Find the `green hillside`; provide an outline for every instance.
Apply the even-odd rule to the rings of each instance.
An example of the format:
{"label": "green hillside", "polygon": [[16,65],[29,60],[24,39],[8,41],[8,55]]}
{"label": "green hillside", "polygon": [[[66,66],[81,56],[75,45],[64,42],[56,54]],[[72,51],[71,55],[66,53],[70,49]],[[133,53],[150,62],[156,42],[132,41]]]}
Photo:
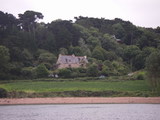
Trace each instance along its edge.
{"label": "green hillside", "polygon": [[[144,28],[133,25],[131,22],[116,18],[113,20],[109,20],[102,18],[93,18],[78,16],[80,17],[75,17],[75,21],[63,20],[55,20],[50,23],[42,23],[36,22],[40,19],[43,19],[43,14],[39,12],[31,11],[27,11],[22,14],[17,18],[11,14],[0,11],[0,80],[15,79],[31,79],[35,78],[46,77],[50,74],[59,74],[60,71],[56,70],[56,63],[58,55],[61,54],[71,55],[74,54],[80,56],[87,56],[89,63],[85,69],[82,68],[78,69],[71,69],[67,71],[70,74],[66,77],[76,77],[97,76],[103,75],[106,76],[117,76],[126,75],[131,72],[144,69],[145,67],[146,59],[150,54],[154,52],[159,51],[160,47],[160,27],[154,28]],[[65,77],[65,75],[63,75],[59,77]]]}

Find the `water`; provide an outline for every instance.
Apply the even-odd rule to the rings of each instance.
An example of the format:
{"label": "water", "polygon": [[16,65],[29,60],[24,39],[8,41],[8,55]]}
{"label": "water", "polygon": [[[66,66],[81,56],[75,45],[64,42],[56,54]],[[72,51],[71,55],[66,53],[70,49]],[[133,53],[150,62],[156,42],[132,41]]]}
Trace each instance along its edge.
{"label": "water", "polygon": [[160,104],[68,104],[64,105],[14,105],[0,106],[0,120],[160,120]]}

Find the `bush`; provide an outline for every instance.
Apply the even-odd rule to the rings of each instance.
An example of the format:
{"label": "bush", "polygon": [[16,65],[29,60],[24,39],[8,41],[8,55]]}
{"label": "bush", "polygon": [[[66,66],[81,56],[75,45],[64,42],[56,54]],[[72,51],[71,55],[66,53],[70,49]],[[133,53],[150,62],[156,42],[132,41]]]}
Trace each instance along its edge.
{"label": "bush", "polygon": [[39,78],[41,78],[48,77],[49,73],[48,70],[44,64],[41,64],[37,66],[35,72],[36,72],[36,76]]}
{"label": "bush", "polygon": [[145,78],[145,74],[141,72],[139,74],[138,72],[136,79],[139,80],[144,80]]}
{"label": "bush", "polygon": [[71,70],[66,68],[67,69],[61,69],[59,70],[59,74],[58,74],[60,77],[69,78],[71,77],[71,72],[72,74]]}
{"label": "bush", "polygon": [[85,68],[78,68],[76,69],[80,72],[78,73],[86,73],[87,71],[87,69]]}
{"label": "bush", "polygon": [[33,78],[34,76],[33,67],[26,67],[24,68],[23,68],[21,72],[22,72],[22,76],[26,78]]}
{"label": "bush", "polygon": [[88,67],[87,72],[88,76],[90,76],[94,77],[98,76],[99,71],[98,70],[98,66],[96,64],[92,64],[94,65],[91,65]]}
{"label": "bush", "polygon": [[101,72],[102,75],[108,76],[110,72],[108,71],[110,71],[108,67],[104,65]]}
{"label": "bush", "polygon": [[87,72],[87,69],[85,68],[73,68],[72,67],[71,72],[72,70],[71,77],[75,78],[76,77],[85,77]]}
{"label": "bush", "polygon": [[7,96],[7,90],[3,89],[5,88],[0,88],[0,98],[6,98]]}
{"label": "bush", "polygon": [[87,76],[86,72],[87,74],[87,69],[85,68],[63,68],[65,69],[60,69],[58,70],[58,74],[60,77],[67,78],[71,78],[82,77],[86,77]]}
{"label": "bush", "polygon": [[71,76],[71,78],[75,78],[80,77],[80,73],[78,71],[74,71],[74,73],[72,70],[70,78]]}

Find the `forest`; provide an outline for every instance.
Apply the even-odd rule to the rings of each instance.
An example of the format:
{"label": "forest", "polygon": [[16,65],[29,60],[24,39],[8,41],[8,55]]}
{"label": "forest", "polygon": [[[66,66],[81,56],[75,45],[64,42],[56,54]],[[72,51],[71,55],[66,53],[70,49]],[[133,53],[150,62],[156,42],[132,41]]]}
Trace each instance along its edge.
{"label": "forest", "polygon": [[[107,76],[116,76],[127,75],[128,73],[146,69],[152,69],[150,75],[155,72],[158,77],[160,70],[160,63],[157,61],[160,61],[160,27],[154,28],[146,28],[133,25],[131,22],[123,20],[119,18],[115,18],[114,20],[110,20],[103,18],[96,18],[79,16],[74,18],[75,19],[74,23],[72,20],[64,20],[58,19],[53,21],[49,23],[38,22],[38,20],[43,19],[43,14],[39,12],[33,11],[27,11],[23,13],[18,15],[20,17],[17,18],[10,13],[6,13],[0,10],[0,80],[21,79],[28,79],[48,77],[48,75],[54,73],[59,74],[60,77],[86,77],[90,76],[94,77],[102,75]],[[69,69],[57,70],[56,65],[57,58],[59,54],[74,55],[82,56],[86,55],[88,59],[89,63],[86,68]]]}

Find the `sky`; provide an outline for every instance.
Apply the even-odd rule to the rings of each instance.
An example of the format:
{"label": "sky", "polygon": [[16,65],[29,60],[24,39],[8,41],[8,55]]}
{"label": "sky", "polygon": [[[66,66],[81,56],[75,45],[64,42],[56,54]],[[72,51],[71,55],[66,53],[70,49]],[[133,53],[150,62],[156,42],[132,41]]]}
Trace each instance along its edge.
{"label": "sky", "polygon": [[0,0],[0,11],[10,13],[17,17],[19,13],[23,13],[27,10],[32,10],[37,12],[41,12],[44,16],[43,20],[41,21],[47,23],[58,19],[67,20],[74,20],[74,17],[82,16],[87,17],[103,18],[107,19],[111,19],[120,18],[126,21],[131,21],[134,25],[142,27],[150,27],[155,28],[159,26],[160,26],[160,0]]}

